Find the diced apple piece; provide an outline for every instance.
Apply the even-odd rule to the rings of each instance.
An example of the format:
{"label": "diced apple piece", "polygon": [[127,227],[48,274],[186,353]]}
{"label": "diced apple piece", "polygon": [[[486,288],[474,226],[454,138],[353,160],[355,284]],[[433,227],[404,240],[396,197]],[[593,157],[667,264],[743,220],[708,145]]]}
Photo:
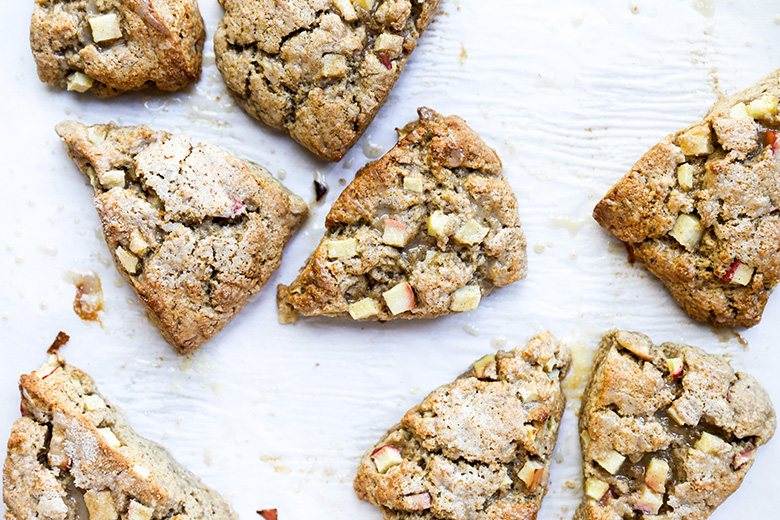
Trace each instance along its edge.
{"label": "diced apple piece", "polygon": [[431,508],[431,495],[425,491],[424,493],[420,493],[411,495],[408,495],[403,498],[404,507],[409,510],[416,511],[420,511]]}
{"label": "diced apple piece", "polygon": [[116,436],[110,428],[105,427],[103,428],[97,428],[97,431],[100,435],[110,447],[114,448],[118,448],[122,446],[121,442]]}
{"label": "diced apple piece", "polygon": [[697,215],[691,214],[681,214],[678,217],[672,229],[669,234],[679,243],[688,250],[694,250],[698,245],[704,233],[704,227],[701,223],[700,219]]}
{"label": "diced apple piece", "polygon": [[404,247],[410,238],[409,227],[407,224],[391,218],[383,218],[384,231],[382,241],[385,244],[397,247]]}
{"label": "diced apple piece", "polygon": [[706,432],[703,432],[701,436],[694,445],[694,448],[705,453],[716,455],[725,449],[728,449],[728,445],[724,440],[717,436]]}
{"label": "diced apple piece", "polygon": [[528,460],[520,470],[518,473],[518,477],[526,486],[530,492],[534,492],[544,483],[546,470],[545,466],[541,463],[536,461]]}
{"label": "diced apple piece", "polygon": [[61,367],[55,355],[51,355],[48,359],[46,363],[39,369],[32,374],[41,379],[44,379],[52,374]]}
{"label": "diced apple piece", "polygon": [[118,16],[114,13],[102,15],[93,17],[88,20],[91,28],[93,40],[98,43],[115,39],[121,37],[122,35]]}
{"label": "diced apple piece", "polygon": [[355,10],[350,0],[334,0],[334,4],[340,12],[344,20],[348,22],[352,22],[357,20],[357,15]]}
{"label": "diced apple piece", "polygon": [[72,462],[71,459],[67,454],[65,448],[65,439],[64,430],[55,426],[52,430],[51,439],[49,444],[48,457],[48,461],[50,466],[59,468],[64,471],[69,471]]}
{"label": "diced apple piece", "polygon": [[750,119],[751,117],[748,112],[747,107],[743,101],[734,105],[730,110],[729,114],[729,118],[734,119]]}
{"label": "diced apple piece", "polygon": [[618,452],[614,450],[609,450],[611,451],[599,459],[595,459],[595,461],[611,474],[615,474],[620,468],[625,460],[624,456]]}
{"label": "diced apple piece", "polygon": [[124,171],[120,170],[111,170],[102,174],[99,179],[102,186],[106,189],[110,189],[116,187],[125,187],[125,175]]}
{"label": "diced apple piece", "polygon": [[778,111],[778,99],[774,96],[766,95],[761,98],[751,101],[747,106],[747,112],[749,116],[755,119],[759,119],[777,115]]}
{"label": "diced apple piece", "polygon": [[418,193],[424,193],[424,187],[423,178],[419,175],[410,175],[405,177],[404,176],[403,185],[404,189]]}
{"label": "diced apple piece", "polygon": [[141,256],[145,254],[149,247],[149,243],[145,240],[143,236],[138,229],[134,229],[131,233],[129,248],[135,254]]}
{"label": "diced apple piece", "polygon": [[649,341],[637,335],[624,332],[625,331],[619,331],[615,337],[620,345],[640,358],[649,361],[653,359],[650,353],[650,349],[651,345]]}
{"label": "diced apple piece", "polygon": [[353,320],[360,320],[376,315],[380,310],[378,302],[372,298],[368,297],[360,300],[349,305],[348,311]]}
{"label": "diced apple piece", "polygon": [[352,0],[352,3],[368,11],[370,11],[373,7],[375,3],[375,0]]}
{"label": "diced apple piece", "polygon": [[370,456],[374,462],[379,473],[382,474],[386,473],[389,469],[402,463],[403,459],[400,452],[396,447],[389,445],[384,445],[374,450]]}
{"label": "diced apple piece", "polygon": [[441,237],[448,236],[451,227],[452,217],[440,210],[436,210],[429,216],[427,230],[428,234],[435,237]]}
{"label": "diced apple piece", "polygon": [[585,491],[586,495],[598,501],[606,494],[610,487],[608,483],[596,478],[591,477],[586,480],[585,485]]}
{"label": "diced apple piece", "polygon": [[512,478],[508,475],[510,474],[505,474],[502,479],[500,486],[500,487],[505,488],[512,486],[513,482]]}
{"label": "diced apple piece", "polygon": [[706,155],[712,153],[714,150],[712,143],[711,131],[708,124],[704,124],[693,127],[684,134],[679,137],[678,141],[678,145],[685,155]]}
{"label": "diced apple piece", "polygon": [[495,355],[491,354],[486,355],[476,362],[474,363],[473,367],[475,374],[476,378],[482,378],[485,376],[485,372],[488,366],[495,362]]}
{"label": "diced apple piece", "polygon": [[693,180],[694,176],[693,173],[694,169],[692,165],[688,163],[684,163],[680,165],[676,169],[678,183],[681,188],[685,190],[690,190],[693,186]]}
{"label": "diced apple piece", "polygon": [[388,33],[381,33],[376,39],[374,43],[374,50],[379,52],[384,51],[394,58],[401,54],[404,39],[402,36]]}
{"label": "diced apple piece", "polygon": [[685,423],[679,415],[675,409],[671,407],[667,409],[667,414],[679,425],[685,425]]}
{"label": "diced apple piece", "polygon": [[120,262],[120,263],[125,270],[132,274],[136,273],[138,269],[138,258],[133,254],[124,249],[123,247],[119,246],[116,250],[116,255]]}
{"label": "diced apple piece", "polygon": [[84,502],[87,508],[89,515],[89,520],[116,520],[118,516],[110,491],[97,491],[90,489],[83,494]]}
{"label": "diced apple piece", "polygon": [[671,375],[674,380],[680,377],[684,369],[684,364],[682,358],[677,357],[675,358],[669,358],[666,360],[667,366]]}
{"label": "diced apple piece", "polygon": [[86,411],[95,411],[101,409],[106,408],[106,404],[104,400],[100,396],[95,394],[84,395],[83,399]]}
{"label": "diced apple piece", "polygon": [[656,515],[662,506],[663,504],[663,495],[655,492],[648,488],[643,488],[641,492],[635,497],[633,505],[634,509],[643,513],[650,515]]}
{"label": "diced apple piece", "polygon": [[726,274],[723,276],[722,281],[745,286],[749,284],[752,278],[754,272],[754,268],[743,263],[737,259],[735,259]]}
{"label": "diced apple piece", "polygon": [[755,450],[748,450],[743,452],[735,454],[733,461],[733,468],[735,471],[738,470],[747,464],[753,459],[755,454]]}
{"label": "diced apple piece", "polygon": [[335,54],[328,54],[323,56],[323,64],[321,72],[323,77],[340,77],[345,75],[349,71],[346,58],[345,56]]}
{"label": "diced apple piece", "polygon": [[87,133],[89,141],[94,145],[98,145],[105,141],[107,134],[105,127],[92,126],[87,128]]}
{"label": "diced apple piece", "polygon": [[146,506],[135,500],[130,500],[128,507],[127,513],[126,520],[151,520],[154,512],[153,508]]}
{"label": "diced apple piece", "polygon": [[450,306],[450,310],[457,312],[461,312],[473,310],[477,308],[481,299],[481,290],[479,286],[475,285],[468,285],[457,289],[454,293]]}
{"label": "diced apple piece", "polygon": [[649,488],[656,492],[661,493],[665,493],[666,484],[670,471],[670,466],[666,460],[653,457],[649,463],[645,473],[645,482]]}
{"label": "diced apple piece", "polygon": [[402,282],[383,293],[383,298],[393,315],[396,315],[413,309],[415,304],[415,299],[414,292],[411,286],[408,282]]}
{"label": "diced apple piece", "polygon": [[329,259],[337,259],[353,257],[357,255],[357,238],[349,238],[347,239],[332,240],[327,243],[327,255]]}
{"label": "diced apple piece", "polygon": [[148,478],[151,474],[151,469],[146,466],[140,464],[136,464],[133,468],[133,470],[137,475],[143,479],[144,479]]}
{"label": "diced apple piece", "polygon": [[489,232],[489,228],[483,226],[474,219],[470,219],[456,232],[455,239],[459,242],[469,245],[473,245],[481,242]]}
{"label": "diced apple piece", "polygon": [[75,72],[68,76],[66,87],[68,91],[75,91],[81,93],[88,91],[94,84],[94,79],[81,72]]}

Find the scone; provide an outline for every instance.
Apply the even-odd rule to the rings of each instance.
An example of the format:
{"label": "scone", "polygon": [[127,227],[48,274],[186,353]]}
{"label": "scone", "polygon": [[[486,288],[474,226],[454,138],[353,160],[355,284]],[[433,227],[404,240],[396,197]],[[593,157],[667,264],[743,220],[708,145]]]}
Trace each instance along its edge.
{"label": "scone", "polygon": [[333,161],[339,161],[361,136],[386,100],[423,32],[438,8],[439,0],[219,0],[226,12],[215,33],[214,42],[217,65],[228,87],[240,105],[252,116],[266,124],[286,131],[298,142],[320,157]]}
{"label": "scone", "polygon": [[119,271],[135,290],[167,341],[181,353],[191,352],[222,329],[243,306],[251,295],[260,289],[280,264],[284,246],[306,217],[308,210],[302,199],[289,191],[259,165],[239,160],[208,142],[193,145],[187,136],[151,130],[144,126],[118,127],[113,124],[90,126],[67,121],[57,126],[57,131],[66,144],[70,155],[95,188],[94,202],[101,220],[106,240]]}
{"label": "scone", "polygon": [[651,518],[666,520],[701,520],[707,518],[741,483],[756,456],[756,448],[771,439],[776,426],[776,417],[767,393],[751,375],[734,371],[724,359],[691,346],[669,343],[656,346],[643,334],[613,330],[604,336],[596,356],[593,371],[585,391],[579,422],[583,460],[585,496],[574,520],[609,520]]}
{"label": "scone", "polygon": [[780,75],[778,71],[753,87],[718,101],[702,122],[667,137],[642,157],[626,176],[612,188],[594,210],[594,218],[633,250],[635,257],[663,282],[691,317],[718,325],[752,326],[759,322],[770,291],[780,279],[780,155],[778,149]]}
{"label": "scone", "polygon": [[570,366],[570,354],[567,347],[546,332],[533,337],[526,347],[486,356],[478,361],[454,382],[440,387],[404,415],[402,422],[388,431],[377,444],[363,455],[354,484],[359,497],[380,507],[386,519],[509,520],[534,520],[546,491],[551,458],[565,401],[560,384]]}
{"label": "scone", "polygon": [[12,427],[3,474],[3,494],[8,520],[71,520],[88,517],[92,520],[160,520],[164,519],[229,520],[238,518],[220,495],[204,486],[198,478],[175,461],[163,447],[139,436],[133,431],[117,408],[100,395],[92,378],[53,355],[49,362],[33,373],[22,376],[19,385],[22,397],[21,410],[23,416]]}
{"label": "scone", "polygon": [[196,0],[109,0],[96,2],[88,0],[36,0],[30,31],[30,41],[40,80],[57,87],[79,92],[89,91],[104,97],[153,85],[160,89],[170,91],[178,90],[198,79],[201,73],[202,49],[205,37],[205,30]]}
{"label": "scone", "polygon": [[326,234],[295,281],[288,287],[280,285],[277,293],[281,321],[294,321],[296,314],[350,317],[355,320],[430,317],[475,309],[481,298],[495,288],[526,277],[526,243],[518,217],[516,198],[501,172],[501,163],[496,153],[457,116],[444,117],[427,108],[420,108],[420,120],[410,124],[402,132],[406,135],[382,158],[362,168],[334,204],[326,219]]}

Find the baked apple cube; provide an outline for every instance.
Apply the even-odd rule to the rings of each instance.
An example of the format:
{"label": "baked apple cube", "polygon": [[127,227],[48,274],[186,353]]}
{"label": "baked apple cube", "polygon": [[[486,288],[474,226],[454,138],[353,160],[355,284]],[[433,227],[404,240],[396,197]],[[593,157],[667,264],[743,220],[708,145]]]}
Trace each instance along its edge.
{"label": "baked apple cube", "polygon": [[409,228],[407,224],[391,218],[384,218],[383,221],[384,229],[382,241],[385,244],[397,247],[404,247],[408,242],[410,237]]}
{"label": "baked apple cube", "polygon": [[645,487],[634,499],[633,507],[636,510],[649,515],[656,515],[662,506],[663,504],[663,495]]}
{"label": "baked apple cube", "polygon": [[117,520],[118,516],[110,491],[97,491],[90,489],[83,494],[83,499],[89,513],[89,520]]}
{"label": "baked apple cube", "polygon": [[694,445],[694,448],[705,453],[716,455],[722,451],[729,449],[729,445],[724,440],[717,436],[704,431],[700,437]]}
{"label": "baked apple cube", "polygon": [[327,254],[329,259],[351,258],[357,255],[357,238],[347,238],[349,239],[332,240],[327,243]]}
{"label": "baked apple cube", "polygon": [[389,469],[402,463],[403,459],[400,452],[396,447],[390,445],[386,445],[378,448],[370,455],[375,464],[377,471],[381,474],[386,473]]}
{"label": "baked apple cube", "polygon": [[732,107],[729,112],[729,117],[732,119],[752,119],[748,112],[747,107],[744,102],[739,102]]}
{"label": "baked apple cube", "polygon": [[88,19],[91,29],[93,40],[98,43],[115,39],[121,37],[122,35],[118,17],[115,13],[111,13],[94,17]]}
{"label": "baked apple cube", "polygon": [[393,315],[396,315],[413,309],[415,304],[415,299],[414,292],[411,286],[408,282],[403,282],[382,293],[385,302]]}
{"label": "baked apple cube", "polygon": [[112,448],[118,448],[122,446],[121,442],[116,436],[112,430],[108,426],[103,428],[97,428],[97,431],[107,444]]}
{"label": "baked apple cube", "polygon": [[771,95],[766,95],[747,104],[747,112],[749,116],[755,119],[759,119],[766,118],[777,115],[778,111],[778,98]]}
{"label": "baked apple cube", "polygon": [[418,193],[424,193],[424,184],[422,176],[418,175],[409,175],[404,177],[403,184],[404,189]]}
{"label": "baked apple cube", "polygon": [[683,247],[690,251],[696,249],[704,233],[704,228],[699,217],[694,214],[680,214],[677,219],[672,230],[670,231],[669,235],[676,239]]}
{"label": "baked apple cube", "polygon": [[586,480],[585,485],[585,494],[590,497],[598,501],[604,496],[609,489],[609,484],[602,480],[597,478],[591,477]]}
{"label": "baked apple cube", "polygon": [[707,155],[713,152],[714,148],[712,142],[712,133],[708,124],[701,124],[693,127],[679,137],[678,141],[678,145],[684,154],[694,156]]}
{"label": "baked apple cube", "polygon": [[371,11],[375,3],[375,0],[352,0],[352,3],[360,7],[365,10],[370,11]]}
{"label": "baked apple cube", "polygon": [[426,492],[406,496],[403,501],[405,508],[414,511],[419,511],[431,508],[431,495]]}
{"label": "baked apple cube", "polygon": [[154,513],[154,509],[150,507],[144,505],[135,500],[131,500],[128,505],[127,516],[127,520],[151,520]]}
{"label": "baked apple cube", "polygon": [[456,232],[455,237],[456,240],[461,243],[471,245],[477,244],[481,242],[489,232],[489,228],[483,226],[474,219],[470,219]]}
{"label": "baked apple cube", "polygon": [[626,457],[613,449],[606,454],[599,458],[593,459],[613,476],[619,470],[625,460]]}
{"label": "baked apple cube", "polygon": [[649,463],[645,473],[645,482],[649,488],[656,492],[661,493],[665,493],[666,482],[670,473],[670,466],[666,460],[653,457]]}
{"label": "baked apple cube", "polygon": [[95,411],[106,407],[106,403],[99,395],[95,394],[88,394],[90,395],[85,395],[83,399],[85,407],[85,411]]}
{"label": "baked apple cube", "polygon": [[94,79],[81,72],[74,72],[67,77],[66,89],[69,91],[75,91],[81,93],[88,91],[94,84]]}
{"label": "baked apple cube", "polygon": [[473,310],[477,308],[481,299],[481,290],[479,286],[475,285],[467,285],[456,290],[453,294],[452,301],[450,305],[450,310],[457,312],[463,312]]}
{"label": "baked apple cube", "polygon": [[679,378],[682,373],[684,369],[684,363],[682,358],[678,357],[668,358],[666,361],[669,372],[673,379]]}
{"label": "baked apple cube", "polygon": [[476,362],[474,363],[473,367],[476,378],[482,379],[485,375],[486,368],[490,365],[495,362],[495,355],[491,354],[486,355]]}
{"label": "baked apple cube", "polygon": [[428,218],[427,231],[429,235],[436,237],[445,237],[449,235],[452,222],[452,217],[439,210],[435,210]]}
{"label": "baked apple cube", "polygon": [[693,181],[694,177],[693,173],[694,169],[692,165],[688,163],[684,163],[680,165],[676,169],[678,183],[681,188],[685,190],[690,190],[693,186]]}
{"label": "baked apple cube", "polygon": [[376,315],[380,310],[378,302],[372,298],[368,297],[360,300],[349,305],[348,311],[351,317],[355,320],[361,320]]}
{"label": "baked apple cube", "polygon": [[528,460],[520,470],[518,473],[518,478],[525,484],[529,491],[534,492],[538,489],[540,485],[544,485],[546,469],[545,465],[540,462]]}

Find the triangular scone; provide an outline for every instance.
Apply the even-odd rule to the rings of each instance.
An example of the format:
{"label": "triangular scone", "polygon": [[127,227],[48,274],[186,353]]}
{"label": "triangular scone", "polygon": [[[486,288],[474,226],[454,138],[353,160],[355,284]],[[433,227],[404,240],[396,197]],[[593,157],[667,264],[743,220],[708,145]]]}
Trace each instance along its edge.
{"label": "triangular scone", "polygon": [[8,444],[8,453],[3,470],[3,494],[8,520],[71,520],[88,517],[92,520],[180,520],[233,519],[237,517],[222,497],[202,484],[199,479],[175,461],[163,447],[139,436],[133,431],[117,408],[99,394],[93,381],[87,374],[54,357],[38,371],[21,377],[20,384],[22,417],[14,423]]}
{"label": "triangular scone", "polygon": [[504,286],[526,276],[526,241],[519,221],[515,196],[501,172],[501,163],[495,152],[457,116],[443,117],[429,109],[420,108],[420,119],[404,128],[405,135],[386,155],[362,168],[334,204],[326,218],[326,234],[298,277],[289,287],[279,285],[278,300],[281,321],[293,321],[298,314],[351,317],[355,320],[430,317],[474,309],[495,286]]}
{"label": "triangular scone", "polygon": [[594,219],[633,249],[634,255],[665,284],[679,304],[694,318],[720,325],[752,326],[759,322],[770,291],[780,279],[780,154],[778,102],[780,95],[780,74],[780,70],[753,87],[718,101],[702,122],[667,137],[642,157],[627,175],[611,189],[594,210]]}
{"label": "triangular scone", "polygon": [[55,86],[78,92],[91,92],[101,97],[113,96],[125,91],[143,88],[153,85],[160,89],[170,91],[178,90],[197,80],[201,74],[202,50],[205,37],[205,30],[196,0],[128,0],[110,1],[36,0],[30,27],[30,41],[40,80]]}
{"label": "triangular scone", "polygon": [[95,191],[94,201],[102,222],[107,242],[119,271],[136,291],[167,341],[182,353],[193,351],[224,327],[279,266],[284,246],[306,217],[309,210],[302,199],[289,191],[260,166],[239,160],[208,142],[193,145],[188,137],[149,129],[143,126],[117,127],[113,124],[88,127],[76,122],[62,122],[57,128],[75,162],[90,180]]}
{"label": "triangular scone", "polygon": [[656,346],[643,334],[614,330],[604,336],[596,356],[593,371],[585,392],[580,415],[580,433],[583,457],[584,498],[574,520],[608,520],[654,518],[666,520],[701,520],[707,518],[740,484],[756,456],[756,448],[771,439],[776,425],[776,417],[767,393],[750,375],[734,371],[724,359],[691,346],[669,343]]}
{"label": "triangular scone", "polygon": [[324,159],[339,161],[358,140],[384,104],[424,31],[438,9],[440,0],[219,0],[226,10],[214,36],[216,64],[239,105],[253,117],[273,127],[285,130],[299,143]]}
{"label": "triangular scone", "polygon": [[402,422],[388,431],[377,444],[363,455],[354,484],[359,497],[380,507],[386,519],[506,520],[534,520],[546,491],[551,458],[565,401],[560,384],[570,366],[570,351],[546,331],[534,337],[526,347],[483,357],[454,382],[440,387],[404,415]]}

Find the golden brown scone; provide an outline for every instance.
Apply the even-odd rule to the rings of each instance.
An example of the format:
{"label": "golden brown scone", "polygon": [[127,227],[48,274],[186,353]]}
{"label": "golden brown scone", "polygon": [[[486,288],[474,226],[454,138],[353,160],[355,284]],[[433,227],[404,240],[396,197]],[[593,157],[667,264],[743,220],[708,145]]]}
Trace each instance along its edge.
{"label": "golden brown scone", "polygon": [[217,65],[228,87],[240,105],[252,116],[266,124],[287,131],[293,138],[318,156],[333,161],[339,161],[361,136],[386,100],[423,32],[438,8],[439,0],[219,0],[226,12],[215,33],[214,42]]}
{"label": "golden brown scone", "polygon": [[474,309],[495,286],[504,286],[526,276],[526,243],[518,217],[516,198],[501,172],[501,163],[495,152],[457,116],[444,117],[427,108],[420,108],[420,120],[410,124],[401,132],[406,134],[385,156],[361,169],[333,205],[326,219],[326,234],[296,279],[289,287],[280,284],[278,292],[280,322],[294,321],[297,315],[325,315],[384,321],[395,318],[427,318]]}
{"label": "golden brown scone", "polygon": [[77,520],[88,516],[92,520],[162,520],[166,519],[215,520],[233,520],[238,518],[221,496],[204,486],[197,477],[176,462],[162,446],[140,437],[132,430],[116,407],[99,394],[93,380],[84,372],[67,364],[55,355],[42,368],[21,378],[19,385],[22,397],[21,411],[23,416],[13,424],[3,474],[3,494],[8,520]]}
{"label": "golden brown scone", "polygon": [[612,188],[594,210],[594,219],[634,250],[635,256],[665,284],[679,304],[695,319],[722,325],[752,326],[759,322],[770,291],[780,279],[780,173],[778,98],[780,94],[780,75],[778,71],[745,91],[719,100],[702,122],[667,137],[642,157],[625,177]]}
{"label": "golden brown scone", "polygon": [[254,293],[260,289],[280,264],[284,246],[306,218],[309,210],[302,199],[289,191],[266,170],[255,164],[239,160],[208,142],[193,145],[187,136],[151,130],[144,126],[118,127],[113,124],[92,126],[66,121],[56,127],[70,154],[95,189],[94,201],[100,217],[107,242],[119,271],[134,289],[167,341],[181,353],[191,352],[222,329]]}
{"label": "golden brown scone", "polygon": [[79,92],[92,92],[103,98],[153,85],[162,90],[171,91],[177,90],[197,80],[201,74],[202,49],[205,37],[205,31],[196,0],[62,0],[36,0],[30,31],[30,41],[40,80],[58,87]]}
{"label": "golden brown scone", "polygon": [[390,429],[361,459],[354,485],[359,497],[380,507],[386,519],[455,520],[534,520],[546,492],[550,464],[565,400],[560,385],[568,370],[571,360],[568,348],[547,331],[532,338],[526,347],[483,357],[454,382],[440,387],[404,415],[401,423]]}
{"label": "golden brown scone", "polygon": [[757,447],[769,441],[776,427],[776,416],[767,393],[750,375],[734,371],[724,359],[691,346],[669,343],[656,346],[643,334],[613,330],[605,335],[597,353],[592,374],[585,391],[579,422],[583,460],[585,495],[574,520],[609,520],[652,518],[662,520],[704,520],[740,485],[755,458]]}

